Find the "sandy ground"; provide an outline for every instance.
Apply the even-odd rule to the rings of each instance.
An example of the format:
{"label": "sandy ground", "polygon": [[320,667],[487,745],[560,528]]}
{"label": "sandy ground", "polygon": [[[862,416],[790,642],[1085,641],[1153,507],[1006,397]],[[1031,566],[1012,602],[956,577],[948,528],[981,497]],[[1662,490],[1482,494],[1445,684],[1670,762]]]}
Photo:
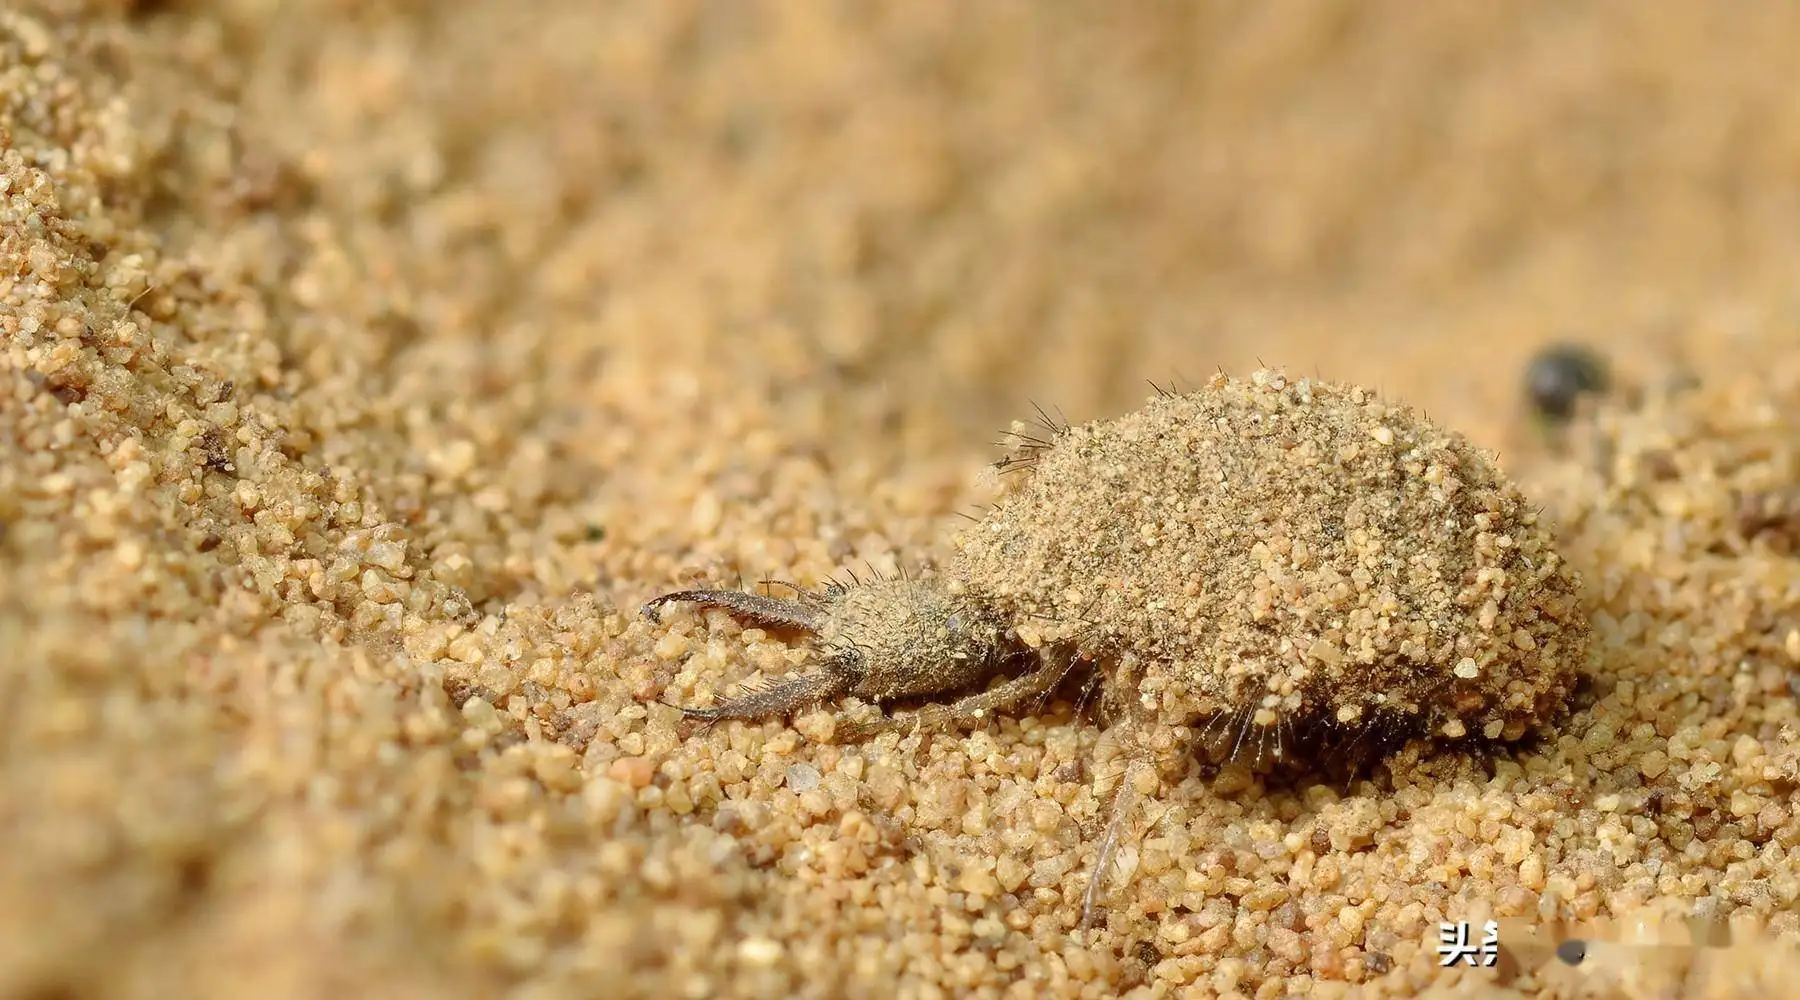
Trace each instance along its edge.
{"label": "sandy ground", "polygon": [[[1785,995],[1800,934],[1795,675],[1800,659],[1799,107],[1791,97],[1800,15],[1785,5],[1634,4],[658,3],[25,2],[0,16],[0,997],[135,997],[1062,996]],[[1261,361],[1405,398],[1490,449],[1557,522],[1585,585],[1596,651],[1570,717],[1527,748],[1404,754],[1351,786],[1190,773],[1132,838],[1092,941],[1070,935],[1105,813],[1088,771],[1099,729],[1068,697],[959,738],[829,744],[824,714],[688,733],[673,710],[805,663],[803,645],[686,609],[652,626],[634,608],[676,586],[928,566],[975,504],[996,431],[1041,403],[1079,421],[1133,410],[1160,383]],[[1597,952],[1582,968],[1438,970],[1437,923],[1492,915],[1508,932],[1610,921],[1614,940],[1645,940],[1691,914],[1732,932],[1733,947]],[[1537,345],[1567,335],[1601,345],[1640,395],[1611,403],[1553,448],[1524,419],[1518,372]]]}

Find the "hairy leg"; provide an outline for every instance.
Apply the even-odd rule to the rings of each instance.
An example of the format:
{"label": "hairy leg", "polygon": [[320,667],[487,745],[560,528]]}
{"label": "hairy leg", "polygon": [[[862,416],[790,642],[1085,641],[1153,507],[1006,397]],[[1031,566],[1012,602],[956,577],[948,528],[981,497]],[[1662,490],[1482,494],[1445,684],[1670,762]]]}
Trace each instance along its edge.
{"label": "hairy leg", "polygon": [[640,613],[655,621],[662,605],[677,602],[691,602],[704,607],[716,607],[748,620],[766,625],[795,628],[816,633],[824,621],[824,609],[815,601],[777,598],[772,596],[732,590],[686,590],[663,595],[644,604]]}
{"label": "hairy leg", "polygon": [[1148,770],[1154,778],[1154,764],[1143,758],[1136,758],[1127,763],[1119,785],[1113,794],[1110,808],[1111,818],[1096,853],[1093,868],[1082,898],[1082,906],[1078,934],[1085,939],[1095,916],[1118,846],[1124,834],[1131,811],[1138,803],[1141,797],[1137,787],[1143,773]]}
{"label": "hairy leg", "polygon": [[1062,681],[1074,664],[1074,657],[1066,652],[1046,654],[1036,669],[986,690],[951,703],[926,706],[910,717],[889,717],[867,721],[839,720],[834,741],[842,743],[861,742],[887,732],[901,731],[929,733],[973,729],[985,723],[993,713],[1007,711],[1030,699],[1047,697]]}
{"label": "hairy leg", "polygon": [[[1137,699],[1125,699],[1126,716],[1109,727],[1109,735],[1116,736],[1123,759],[1118,786],[1113,790],[1110,806],[1111,818],[1096,852],[1093,867],[1083,894],[1081,915],[1078,932],[1084,939],[1092,924],[1121,839],[1125,836],[1129,817],[1143,796],[1140,784],[1154,789],[1160,780],[1155,754],[1152,749],[1154,720]],[[1121,659],[1115,679],[1119,691],[1137,691],[1142,682],[1144,666],[1136,657],[1129,654]]]}

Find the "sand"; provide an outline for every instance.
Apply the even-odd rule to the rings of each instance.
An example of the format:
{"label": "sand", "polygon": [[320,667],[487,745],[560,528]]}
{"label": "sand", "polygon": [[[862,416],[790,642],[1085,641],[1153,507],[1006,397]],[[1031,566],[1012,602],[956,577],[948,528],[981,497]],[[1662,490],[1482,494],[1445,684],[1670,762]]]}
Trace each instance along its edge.
{"label": "sand", "polygon": [[[0,795],[0,995],[12,997],[1413,996],[1707,995],[1782,996],[1796,982],[1800,627],[1800,351],[1796,351],[1800,128],[1788,70],[1800,20],[1787,8],[1702,5],[1120,4],[389,3],[27,2],[0,12]],[[927,567],[983,492],[996,434],[1040,403],[1078,421],[1132,411],[1160,384],[1261,362],[1366,385],[1485,445],[1560,527],[1593,626],[1595,654],[1571,716],[1529,747],[1402,754],[1350,786],[1193,769],[1131,837],[1093,939],[1070,935],[1105,815],[1090,781],[1100,727],[1068,696],[965,736],[833,744],[826,712],[690,734],[671,707],[806,664],[804,646],[691,609],[650,624],[634,608],[675,587]],[[1730,932],[1731,947],[1655,949],[1673,968],[1600,955],[1579,969],[1438,969],[1437,922],[1492,916],[1522,930],[1603,923],[1638,941],[1694,914]],[[1635,385],[1559,441],[1537,433],[1521,406],[1519,372],[1541,343],[1587,338]]]}

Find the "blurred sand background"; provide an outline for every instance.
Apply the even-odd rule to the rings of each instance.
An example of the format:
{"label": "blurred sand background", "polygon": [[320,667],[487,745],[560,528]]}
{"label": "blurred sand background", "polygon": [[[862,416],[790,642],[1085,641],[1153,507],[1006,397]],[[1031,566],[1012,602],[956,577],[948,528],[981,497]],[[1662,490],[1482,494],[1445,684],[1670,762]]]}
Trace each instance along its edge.
{"label": "blurred sand background", "polygon": [[[954,3],[25,2],[0,14],[0,998],[333,997],[1364,995],[1659,995],[1618,968],[1500,983],[1434,968],[1436,921],[1489,912],[1532,921],[1613,919],[1656,902],[1795,942],[1800,830],[1793,808],[1800,576],[1780,517],[1746,523],[1739,495],[1784,497],[1797,478],[1800,10],[1751,4]],[[1569,529],[1569,552],[1590,579],[1600,661],[1571,722],[1516,755],[1408,757],[1351,790],[1191,778],[1137,839],[1092,946],[1069,937],[1102,814],[1085,765],[1098,730],[1065,702],[960,739],[821,743],[819,715],[686,737],[668,708],[804,659],[776,637],[686,610],[653,628],[633,609],[675,586],[926,564],[972,504],[997,431],[1041,403],[1080,421],[1132,409],[1159,383],[1263,362],[1380,388],[1490,447]],[[1518,372],[1537,345],[1567,335],[1602,345],[1626,374],[1687,370],[1702,388],[1600,421],[1597,446],[1556,457],[1524,422]]]}

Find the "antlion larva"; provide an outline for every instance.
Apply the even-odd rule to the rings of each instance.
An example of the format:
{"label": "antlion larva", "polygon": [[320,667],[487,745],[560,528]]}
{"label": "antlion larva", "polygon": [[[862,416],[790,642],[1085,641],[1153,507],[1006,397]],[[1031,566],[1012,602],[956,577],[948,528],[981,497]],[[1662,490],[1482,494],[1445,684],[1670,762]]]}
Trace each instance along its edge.
{"label": "antlion larva", "polygon": [[1514,740],[1561,711],[1589,638],[1574,575],[1556,551],[1549,527],[1486,453],[1413,411],[1357,387],[1259,371],[1246,380],[1217,375],[1194,393],[1160,392],[1135,413],[1076,426],[1050,425],[1009,461],[1025,470],[985,518],[960,533],[945,571],[929,581],[887,579],[778,597],[734,591],[694,590],[663,595],[644,609],[685,600],[813,633],[820,667],[688,715],[706,720],[762,718],[847,694],[878,701],[966,689],[1018,658],[1032,665],[985,690],[872,724],[841,720],[837,739],[862,739],[890,729],[964,729],[1051,692],[1075,664],[1089,664],[1102,678],[1127,763],[1082,906],[1085,928],[1135,789],[1157,788],[1166,767],[1209,747],[1233,757],[1283,758],[1312,745],[1346,746],[1364,734]]}

